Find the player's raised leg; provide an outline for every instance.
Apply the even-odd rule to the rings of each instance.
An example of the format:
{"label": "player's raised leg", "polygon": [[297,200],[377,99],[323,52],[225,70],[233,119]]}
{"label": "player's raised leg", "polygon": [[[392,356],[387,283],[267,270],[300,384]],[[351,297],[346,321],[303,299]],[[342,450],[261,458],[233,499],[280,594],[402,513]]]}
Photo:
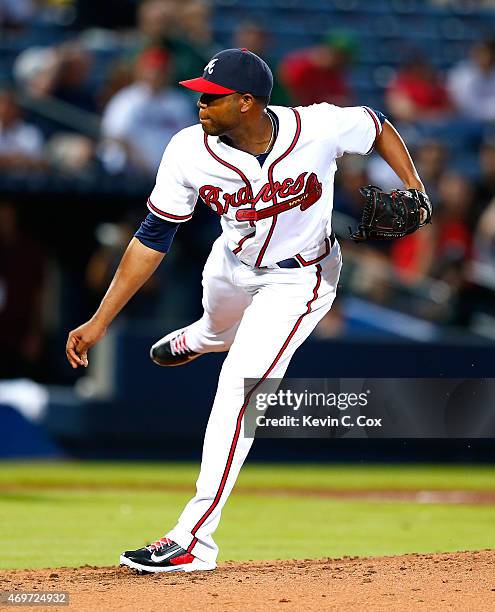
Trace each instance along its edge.
{"label": "player's raised leg", "polygon": [[243,288],[235,285],[233,281],[233,264],[239,266],[238,260],[226,249],[224,240],[221,236],[215,243],[206,263],[203,273],[203,316],[197,321],[188,326],[171,332],[151,346],[150,356],[155,363],[162,366],[178,366],[189,362],[208,352],[221,352],[229,349],[233,341],[244,311],[251,301],[251,295]]}

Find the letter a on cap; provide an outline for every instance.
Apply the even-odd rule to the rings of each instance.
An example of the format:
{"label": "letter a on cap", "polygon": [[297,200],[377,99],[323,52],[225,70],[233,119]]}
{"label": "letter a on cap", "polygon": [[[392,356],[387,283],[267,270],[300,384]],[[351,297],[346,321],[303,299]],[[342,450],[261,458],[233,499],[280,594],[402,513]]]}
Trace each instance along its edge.
{"label": "letter a on cap", "polygon": [[204,70],[211,74],[213,73],[213,70],[215,66],[215,64],[218,60],[218,58],[214,58],[205,66]]}

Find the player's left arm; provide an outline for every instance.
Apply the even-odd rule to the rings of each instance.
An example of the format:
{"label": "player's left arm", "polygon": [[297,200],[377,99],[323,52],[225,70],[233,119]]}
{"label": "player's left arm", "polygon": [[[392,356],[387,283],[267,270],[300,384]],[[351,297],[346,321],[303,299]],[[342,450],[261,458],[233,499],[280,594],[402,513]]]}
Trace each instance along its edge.
{"label": "player's left arm", "polygon": [[425,194],[425,189],[406,146],[400,135],[388,120],[384,120],[381,133],[376,139],[374,148],[393,170],[402,181],[406,189],[417,189]]}
{"label": "player's left arm", "polygon": [[404,183],[405,189],[416,189],[424,193],[424,187],[404,142],[398,132],[381,112],[365,106],[341,108],[333,105],[315,105],[321,115],[333,128],[330,133],[334,143],[337,158],[345,153],[367,155],[373,150],[377,151]]}

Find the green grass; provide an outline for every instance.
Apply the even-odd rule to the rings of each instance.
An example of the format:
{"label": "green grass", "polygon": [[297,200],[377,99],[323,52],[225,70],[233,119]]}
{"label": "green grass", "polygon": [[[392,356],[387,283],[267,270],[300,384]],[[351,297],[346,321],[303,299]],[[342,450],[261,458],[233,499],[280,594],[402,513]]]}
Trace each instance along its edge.
{"label": "green grass", "polygon": [[[154,490],[154,485],[192,486],[197,475],[197,466],[177,464],[42,464],[0,463],[0,568],[79,566],[84,564],[105,565],[116,564],[120,551],[141,545],[164,534],[173,524],[191,494],[186,491]],[[234,493],[226,504],[216,538],[221,550],[220,560],[332,557],[347,555],[374,555],[495,548],[495,506],[483,506],[350,501],[298,495],[264,496],[260,494]],[[489,467],[395,466],[384,467],[372,466],[271,466],[247,465],[238,483],[252,487],[364,489],[494,489],[495,470]],[[148,487],[140,491],[135,485]]]}
{"label": "green grass", "polygon": [[[367,489],[430,489],[495,490],[495,466],[449,465],[325,465],[284,465],[247,464],[243,468],[238,481],[239,486],[260,487],[360,490]],[[132,487],[175,486],[193,486],[198,474],[198,465],[183,463],[80,463],[72,462],[56,463],[0,462],[0,488],[5,485],[92,486]]]}

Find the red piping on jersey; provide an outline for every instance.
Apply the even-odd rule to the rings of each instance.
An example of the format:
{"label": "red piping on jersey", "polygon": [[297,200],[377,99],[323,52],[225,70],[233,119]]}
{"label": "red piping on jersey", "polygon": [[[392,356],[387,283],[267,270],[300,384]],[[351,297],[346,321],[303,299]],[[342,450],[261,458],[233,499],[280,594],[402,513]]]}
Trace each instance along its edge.
{"label": "red piping on jersey", "polygon": [[318,292],[321,282],[321,265],[316,265],[316,275],[317,279],[312,296],[306,304],[306,311],[299,317],[275,358],[270,366],[249,392],[246,397],[237,418],[236,426],[227,461],[218,490],[212,503],[208,509],[192,529],[191,533],[194,537],[187,549],[187,553],[191,553],[198,540],[195,536],[198,530],[218,504],[224,489],[233,460],[241,429],[242,421],[246,408],[254,392],[269,375],[283,354],[300,325],[304,317],[311,312],[312,305],[318,296]]}
{"label": "red piping on jersey", "polygon": [[150,198],[148,198],[147,203],[149,208],[155,213],[159,216],[162,216],[173,220],[182,221],[190,219],[192,216],[192,214],[184,215],[174,215],[163,211],[156,207],[152,202]]}
{"label": "red piping on jersey", "polygon": [[[271,187],[273,190],[273,171],[275,166],[286,157],[287,157],[294,148],[299,138],[301,130],[301,121],[299,113],[296,109],[292,108],[296,121],[296,131],[292,142],[286,151],[270,165],[268,172],[268,180]],[[278,215],[274,215],[273,217],[271,226],[267,237],[259,253],[255,263],[255,267],[260,267],[262,260],[273,234],[277,220]],[[276,196],[273,197],[274,205],[276,205]]]}
{"label": "red piping on jersey", "polygon": [[[204,144],[207,150],[212,157],[221,164],[237,173],[247,186],[249,191],[249,195],[250,199],[253,199],[253,192],[251,184],[249,180],[246,176],[240,169],[219,157],[219,156],[215,154],[209,145],[208,140],[208,136],[205,132],[204,137]],[[253,222],[249,223],[253,226]]]}
{"label": "red piping on jersey", "polygon": [[254,236],[256,232],[252,232],[252,233],[245,236],[239,241],[237,246],[232,252],[237,255],[242,249],[244,242],[248,239]]}
{"label": "red piping on jersey", "polygon": [[368,112],[368,113],[371,117],[374,123],[376,132],[375,138],[373,143],[371,147],[367,153],[368,154],[372,151],[375,145],[376,141],[379,136],[381,132],[381,125],[378,119],[373,111],[369,108],[365,106],[362,107]]}
{"label": "red piping on jersey", "polygon": [[302,266],[305,267],[316,264],[327,256],[330,252],[330,241],[328,237],[325,240],[325,252],[320,256],[318,256],[312,260],[306,260],[299,254],[295,255],[295,257]]}

